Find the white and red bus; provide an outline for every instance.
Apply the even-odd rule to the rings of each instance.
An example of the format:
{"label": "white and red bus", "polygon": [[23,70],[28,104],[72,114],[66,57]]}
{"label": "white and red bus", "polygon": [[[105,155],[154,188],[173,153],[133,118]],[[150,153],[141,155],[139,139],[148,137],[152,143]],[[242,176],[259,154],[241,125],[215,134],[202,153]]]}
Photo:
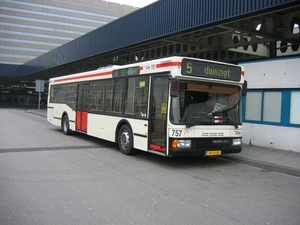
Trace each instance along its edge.
{"label": "white and red bus", "polygon": [[176,156],[197,155],[204,156],[219,155],[229,153],[237,153],[241,151],[242,135],[241,110],[241,97],[246,94],[246,85],[243,68],[237,65],[184,57],[169,57],[160,59],[121,66],[102,67],[97,70],[59,77],[50,79],[49,86],[47,120],[54,125],[61,127],[64,134],[69,134],[74,131],[79,132],[116,143],[123,154],[131,154],[138,150],[149,152],[164,156]]}

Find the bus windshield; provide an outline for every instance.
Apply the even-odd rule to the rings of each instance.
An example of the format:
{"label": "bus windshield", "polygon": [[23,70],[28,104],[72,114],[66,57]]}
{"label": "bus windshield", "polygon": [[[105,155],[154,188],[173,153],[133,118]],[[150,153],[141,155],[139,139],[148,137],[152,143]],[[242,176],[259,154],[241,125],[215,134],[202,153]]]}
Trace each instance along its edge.
{"label": "bus windshield", "polygon": [[196,125],[226,125],[230,124],[236,127],[241,124],[240,116],[241,88],[237,86],[233,86],[200,82],[190,81],[184,81],[180,80],[179,91],[179,95],[176,97],[172,97],[172,104],[170,118],[172,123],[177,124],[184,124],[188,127]]}

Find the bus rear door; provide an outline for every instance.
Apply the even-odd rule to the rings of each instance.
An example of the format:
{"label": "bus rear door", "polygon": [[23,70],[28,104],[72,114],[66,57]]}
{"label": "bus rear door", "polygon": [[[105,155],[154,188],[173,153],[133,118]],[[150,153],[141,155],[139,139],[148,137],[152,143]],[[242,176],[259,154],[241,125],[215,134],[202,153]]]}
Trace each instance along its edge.
{"label": "bus rear door", "polygon": [[78,84],[77,98],[76,111],[76,130],[78,131],[85,132],[86,134],[87,130],[88,110],[88,104],[89,88],[89,84],[87,83],[83,83],[85,84]]}

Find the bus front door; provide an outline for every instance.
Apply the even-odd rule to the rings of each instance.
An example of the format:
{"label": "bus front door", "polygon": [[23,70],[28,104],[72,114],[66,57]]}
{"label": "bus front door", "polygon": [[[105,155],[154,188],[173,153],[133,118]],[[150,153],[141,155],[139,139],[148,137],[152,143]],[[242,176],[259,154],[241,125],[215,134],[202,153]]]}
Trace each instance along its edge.
{"label": "bus front door", "polygon": [[149,139],[149,145],[150,149],[156,151],[166,153],[166,138],[167,120],[168,98],[169,94],[168,92],[169,78],[153,78],[152,83],[151,94],[152,98],[150,101],[150,110],[151,108],[150,119],[151,123],[149,131],[150,132]]}
{"label": "bus front door", "polygon": [[76,113],[76,130],[79,131],[87,133],[88,112],[88,102],[89,88],[89,84],[85,83],[86,84],[79,84],[77,88],[78,88],[77,96]]}

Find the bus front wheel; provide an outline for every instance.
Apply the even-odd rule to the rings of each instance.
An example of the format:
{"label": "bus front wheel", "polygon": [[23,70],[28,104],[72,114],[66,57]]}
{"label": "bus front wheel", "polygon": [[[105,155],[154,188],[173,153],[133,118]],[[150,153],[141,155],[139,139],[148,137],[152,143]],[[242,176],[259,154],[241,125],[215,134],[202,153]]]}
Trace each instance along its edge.
{"label": "bus front wheel", "polygon": [[68,115],[64,115],[62,121],[62,130],[65,135],[71,134],[70,133],[69,122]]}
{"label": "bus front wheel", "polygon": [[118,140],[118,142],[119,148],[122,153],[126,155],[130,155],[135,153],[135,149],[133,147],[133,136],[131,130],[128,125],[123,125],[119,131]]}

